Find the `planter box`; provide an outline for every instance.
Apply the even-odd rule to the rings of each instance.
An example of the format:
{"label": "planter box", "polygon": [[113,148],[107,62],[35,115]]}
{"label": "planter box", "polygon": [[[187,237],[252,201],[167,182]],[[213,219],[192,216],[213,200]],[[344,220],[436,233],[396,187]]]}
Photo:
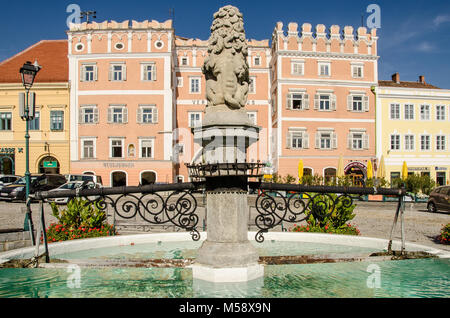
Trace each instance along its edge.
{"label": "planter box", "polygon": [[383,195],[369,195],[368,197],[368,201],[373,202],[382,202],[383,200]]}

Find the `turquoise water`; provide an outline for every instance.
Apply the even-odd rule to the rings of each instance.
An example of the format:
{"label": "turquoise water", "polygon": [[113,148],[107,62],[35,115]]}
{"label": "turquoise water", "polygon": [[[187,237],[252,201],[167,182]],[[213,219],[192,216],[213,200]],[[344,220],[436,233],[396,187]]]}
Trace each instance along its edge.
{"label": "turquoise water", "polygon": [[[102,298],[114,297],[131,298],[217,298],[225,297],[238,298],[373,298],[381,297],[402,298],[435,298],[449,297],[450,287],[450,259],[426,259],[422,260],[390,261],[372,264],[366,263],[350,263],[299,265],[266,266],[264,278],[247,284],[224,284],[215,286],[211,284],[193,281],[191,269],[117,269],[113,268],[95,269],[81,269],[77,281],[73,271],[64,269],[0,269],[0,297],[31,298]],[[369,270],[372,265],[378,266],[380,287],[370,284],[373,271]]]}

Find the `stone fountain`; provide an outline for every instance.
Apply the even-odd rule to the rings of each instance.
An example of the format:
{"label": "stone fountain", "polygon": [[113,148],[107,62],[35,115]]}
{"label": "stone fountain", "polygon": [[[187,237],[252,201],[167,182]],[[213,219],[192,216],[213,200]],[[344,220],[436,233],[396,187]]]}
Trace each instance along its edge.
{"label": "stone fountain", "polygon": [[[249,88],[248,47],[244,29],[243,14],[234,6],[224,6],[215,14],[209,41],[208,56],[202,69],[206,79],[206,96],[208,101],[202,126],[194,128],[194,140],[203,147],[202,163],[210,172],[206,177],[207,215],[207,239],[199,250],[193,270],[194,279],[217,283],[247,282],[264,276],[264,267],[258,263],[259,256],[255,248],[248,239],[248,222],[249,218],[248,197],[248,176],[245,168],[248,146],[258,141],[260,128],[251,123],[245,110]],[[238,168],[240,164],[245,164],[243,169]]]}

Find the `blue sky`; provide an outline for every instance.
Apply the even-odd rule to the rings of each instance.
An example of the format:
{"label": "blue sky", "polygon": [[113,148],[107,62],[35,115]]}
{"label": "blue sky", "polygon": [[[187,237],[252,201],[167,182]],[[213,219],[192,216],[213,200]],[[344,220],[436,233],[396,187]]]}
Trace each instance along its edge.
{"label": "blue sky", "polygon": [[175,26],[177,35],[208,40],[213,13],[221,6],[231,4],[240,8],[244,15],[247,38],[262,39],[270,39],[276,22],[281,21],[286,25],[290,22],[318,24],[324,24],[328,27],[335,24],[342,26],[349,25],[356,27],[361,26],[361,16],[365,24],[369,15],[366,11],[368,4],[378,4],[381,9],[381,27],[378,31],[379,37],[379,71],[380,79],[389,79],[393,73],[399,72],[402,80],[415,81],[423,74],[428,82],[442,88],[450,89],[450,1],[446,0],[369,0],[345,0],[341,1],[325,0],[319,1],[285,0],[270,1],[240,0],[221,1],[215,0],[171,0],[157,1],[147,0],[143,1],[133,0],[120,1],[114,0],[44,0],[38,1],[23,0],[5,3],[0,11],[0,30],[3,41],[0,47],[0,61],[7,58],[43,39],[66,39],[66,21],[69,14],[65,12],[69,4],[78,4],[82,10],[97,10],[97,22],[108,20],[124,21],[130,18],[139,21],[155,19],[162,22],[170,18],[169,9],[175,8]]}

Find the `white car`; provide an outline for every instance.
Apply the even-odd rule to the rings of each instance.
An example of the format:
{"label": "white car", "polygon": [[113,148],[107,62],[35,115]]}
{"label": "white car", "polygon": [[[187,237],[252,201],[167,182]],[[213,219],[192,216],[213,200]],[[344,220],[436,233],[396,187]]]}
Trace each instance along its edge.
{"label": "white car", "polygon": [[[93,182],[77,181],[74,181],[66,183],[58,188],[48,191],[51,192],[57,192],[74,190],[78,188],[81,188],[85,183],[84,189],[89,189],[96,188],[96,187]],[[69,198],[65,197],[62,198],[52,198],[46,199],[46,202],[50,202],[49,203],[53,202],[59,205],[65,205],[69,202]]]}

